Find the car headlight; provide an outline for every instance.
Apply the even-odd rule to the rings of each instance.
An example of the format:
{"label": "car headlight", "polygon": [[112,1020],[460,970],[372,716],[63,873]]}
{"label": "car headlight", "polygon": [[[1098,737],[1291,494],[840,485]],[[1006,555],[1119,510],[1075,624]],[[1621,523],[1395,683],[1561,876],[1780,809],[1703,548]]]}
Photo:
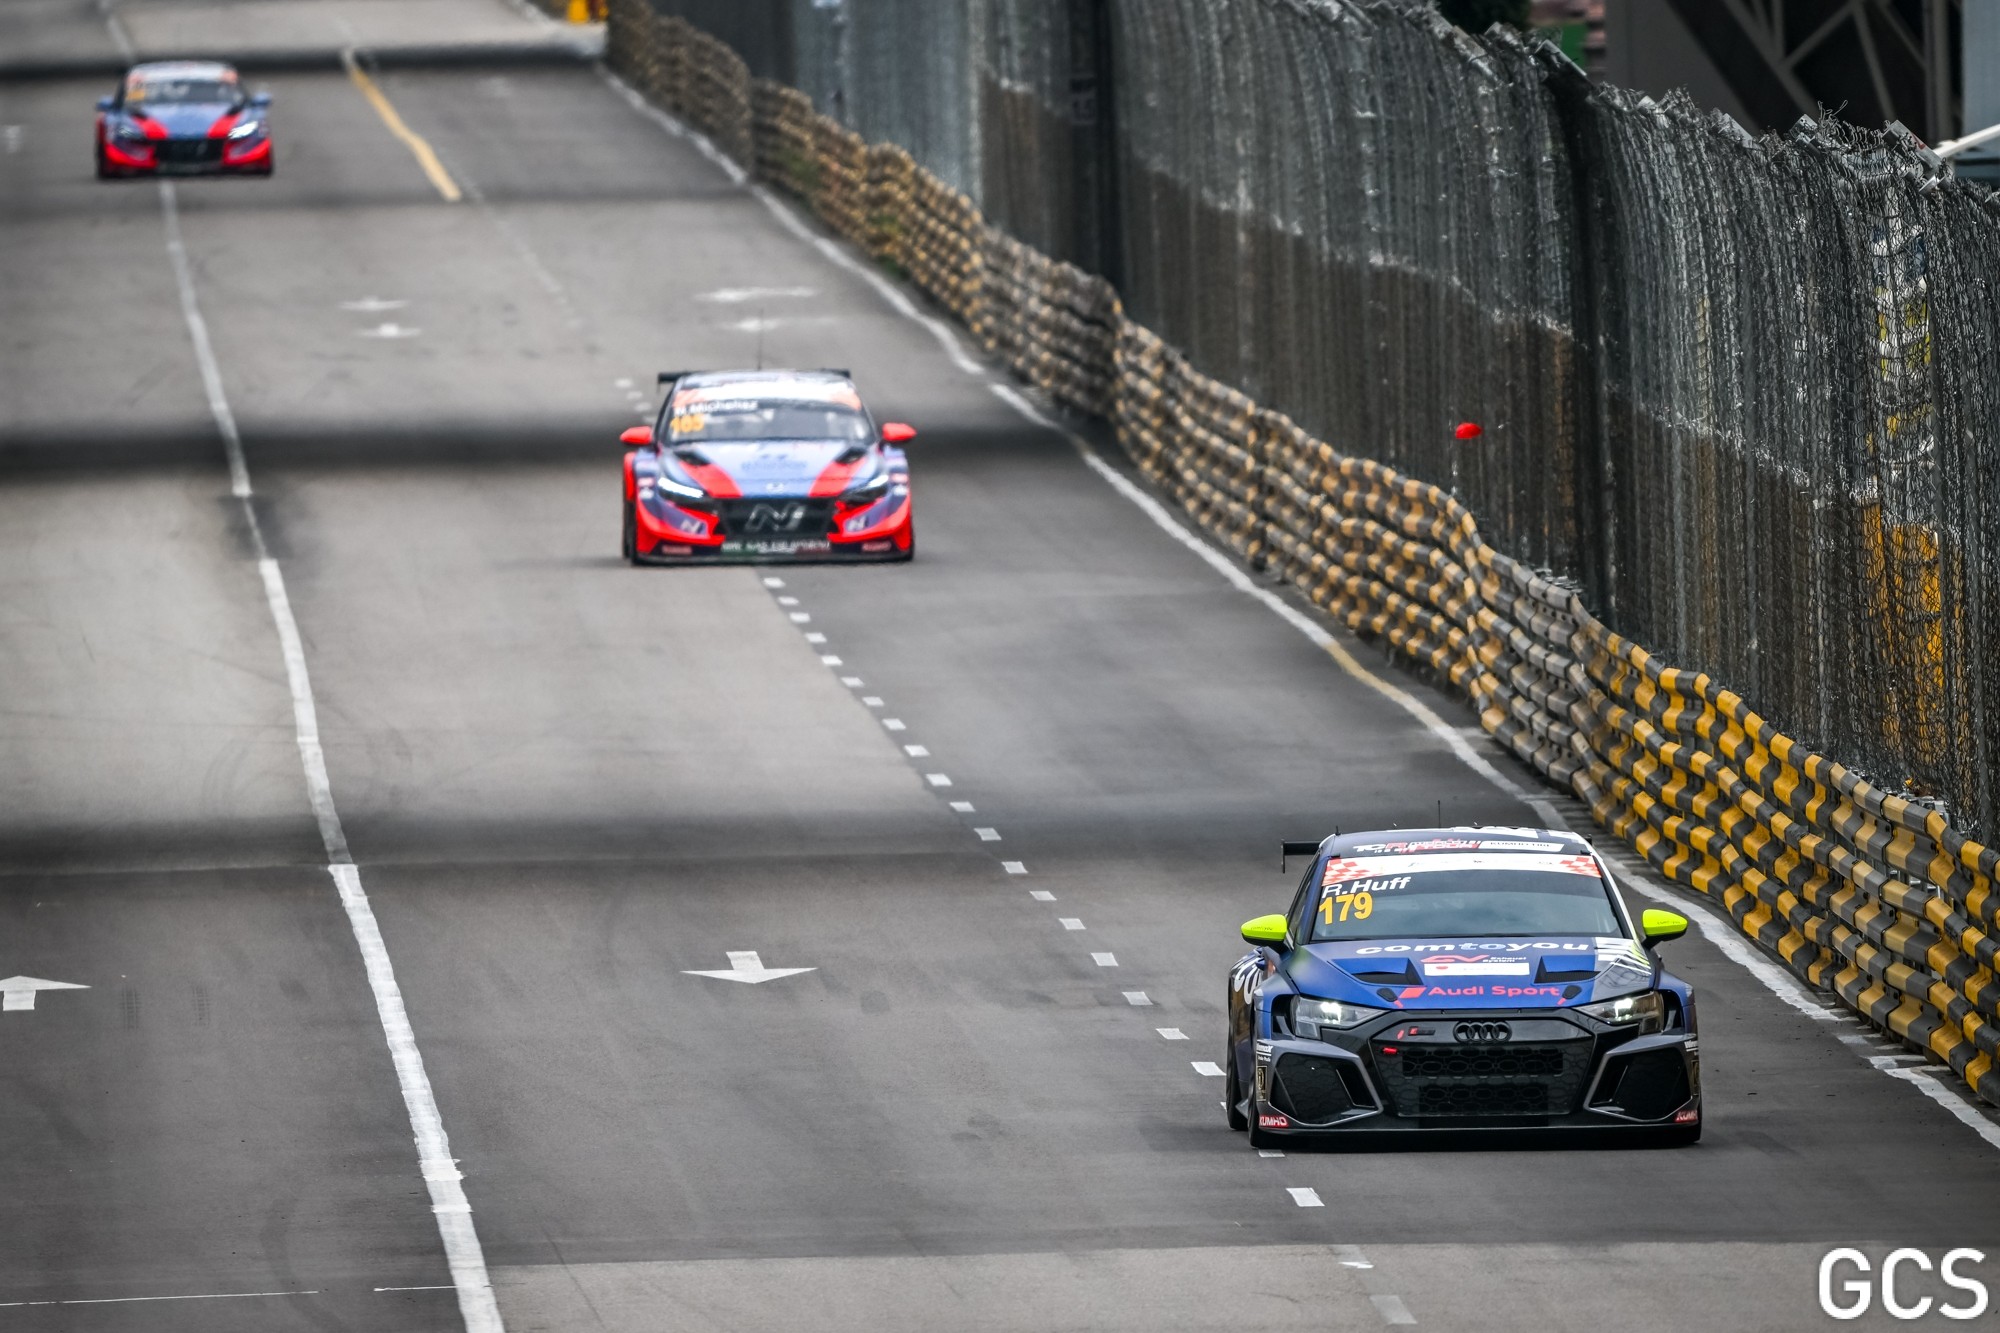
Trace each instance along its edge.
{"label": "car headlight", "polygon": [[1305,1026],[1350,1029],[1386,1012],[1382,1009],[1342,1001],[1301,997],[1296,1001],[1293,1013],[1294,1027],[1302,1032]]}
{"label": "car headlight", "polygon": [[660,474],[653,481],[658,492],[665,496],[682,499],[699,500],[707,498],[707,493],[699,487],[679,482]]}
{"label": "car headlight", "polygon": [[251,137],[263,130],[265,124],[260,120],[251,120],[239,124],[228,131],[227,136],[230,140],[239,140]]}
{"label": "car headlight", "polygon": [[1609,1025],[1621,1027],[1637,1025],[1639,1034],[1658,1032],[1664,1027],[1665,1007],[1661,994],[1657,991],[1648,991],[1578,1007],[1578,1011]]}
{"label": "car headlight", "polygon": [[132,141],[143,141],[147,139],[145,131],[139,126],[130,122],[126,122],[119,125],[116,132],[119,138]]}
{"label": "car headlight", "polygon": [[890,473],[882,470],[873,477],[850,488],[843,492],[842,499],[846,501],[864,501],[878,497],[887,491],[891,481]]}

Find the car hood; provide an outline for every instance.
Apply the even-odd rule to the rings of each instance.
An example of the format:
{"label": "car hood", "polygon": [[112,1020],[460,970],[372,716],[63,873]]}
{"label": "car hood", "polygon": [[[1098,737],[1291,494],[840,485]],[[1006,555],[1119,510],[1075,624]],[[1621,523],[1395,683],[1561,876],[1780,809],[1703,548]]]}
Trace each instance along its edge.
{"label": "car hood", "polygon": [[229,103],[175,103],[150,105],[141,110],[128,110],[128,118],[150,121],[161,126],[171,138],[205,138],[218,129],[227,129],[220,123],[226,120],[233,124],[235,117]]}
{"label": "car hood", "polygon": [[1294,984],[1305,994],[1380,1007],[1419,1009],[1551,1008],[1591,1002],[1651,987],[1657,966],[1635,941],[1621,937],[1551,935],[1535,937],[1358,940],[1307,944],[1292,951],[1284,965]]}
{"label": "car hood", "polygon": [[785,441],[697,444],[691,448],[701,461],[696,462],[683,455],[676,458],[692,480],[716,497],[833,496],[870,475],[876,466],[870,450],[851,462],[838,461],[856,448],[850,441]]}

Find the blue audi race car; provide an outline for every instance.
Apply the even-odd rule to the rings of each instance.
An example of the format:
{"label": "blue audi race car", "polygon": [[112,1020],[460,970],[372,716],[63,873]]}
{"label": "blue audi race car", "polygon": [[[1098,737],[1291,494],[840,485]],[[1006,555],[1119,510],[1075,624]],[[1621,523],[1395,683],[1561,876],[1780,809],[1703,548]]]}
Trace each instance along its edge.
{"label": "blue audi race car", "polygon": [[874,423],[846,370],[663,372],[666,395],[655,426],[624,431],[623,554],[632,564],[681,564],[738,561],[896,562],[913,558],[914,544],[909,464],[902,448],[917,432],[904,422]]}
{"label": "blue audi race car", "polygon": [[271,176],[274,159],[269,123],[270,95],[245,91],[234,67],[219,62],[167,61],[133,65],[115,92],[97,102],[95,148],[97,177],[215,174]]}
{"label": "blue audi race car", "polygon": [[1229,983],[1225,1105],[1228,1123],[1263,1148],[1300,1136],[1371,1131],[1472,1130],[1578,1130],[1667,1144],[1693,1143],[1701,1133],[1701,1105],[1696,1010],[1690,987],[1662,969],[1653,947],[1686,933],[1685,917],[1653,908],[1632,916],[1601,857],[1577,835],[1549,830],[1470,827],[1359,833],[1285,846],[1287,855],[1312,855],[1288,910],[1244,923],[1242,937],[1256,948],[1234,966]]}

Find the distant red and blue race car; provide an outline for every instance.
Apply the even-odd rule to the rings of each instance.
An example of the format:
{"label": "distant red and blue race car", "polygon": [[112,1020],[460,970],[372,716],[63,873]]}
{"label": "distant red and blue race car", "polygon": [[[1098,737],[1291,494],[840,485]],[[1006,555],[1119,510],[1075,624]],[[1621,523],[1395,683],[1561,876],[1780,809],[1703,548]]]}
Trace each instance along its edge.
{"label": "distant red and blue race car", "polygon": [[658,377],[668,390],[656,426],[629,428],[620,439],[634,448],[624,456],[624,556],[633,563],[703,563],[723,561],[907,562],[914,551],[908,460],[898,445],[915,437],[914,429],[898,422],[875,425],[846,371],[789,371],[671,372]]}
{"label": "distant red and blue race car", "polygon": [[117,92],[97,102],[96,167],[98,178],[161,175],[237,174],[270,176],[274,161],[268,118],[269,95],[246,93],[233,66],[214,62],[174,61],[135,65],[126,73]]}

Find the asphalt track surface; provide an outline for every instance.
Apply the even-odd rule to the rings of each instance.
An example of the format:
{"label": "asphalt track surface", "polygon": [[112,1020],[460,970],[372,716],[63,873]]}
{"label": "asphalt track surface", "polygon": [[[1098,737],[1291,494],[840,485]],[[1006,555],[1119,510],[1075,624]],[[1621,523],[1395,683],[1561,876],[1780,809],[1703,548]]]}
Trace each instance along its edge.
{"label": "asphalt track surface", "polygon": [[[468,194],[447,204],[346,77],[279,76],[280,174],[175,188],[195,290],[305,650],[334,798],[401,986],[508,1329],[1218,1329],[1816,1327],[1815,1262],[1831,1244],[2000,1247],[2000,1151],[1866,1057],[1887,1058],[1850,1025],[1808,1018],[1697,936],[1666,955],[1700,989],[1709,1124],[1695,1149],[1399,1148],[1258,1155],[1222,1125],[1215,1060],[1237,923],[1286,901],[1277,840],[1375,824],[1536,819],[1186,548],[976,374],[701,155],[583,67],[384,73],[381,88]],[[0,1017],[0,1330],[449,1330],[463,1327],[374,999],[307,800],[285,663],[181,305],[157,186],[91,180],[86,129],[95,82],[0,84],[0,299],[0,970],[88,985]],[[876,568],[629,570],[618,559],[617,444],[660,368],[746,363],[850,366],[881,417],[913,422],[919,560]],[[745,950],[804,973],[750,987],[693,975]],[[1365,661],[1465,729],[1467,711],[1355,647]]]}

